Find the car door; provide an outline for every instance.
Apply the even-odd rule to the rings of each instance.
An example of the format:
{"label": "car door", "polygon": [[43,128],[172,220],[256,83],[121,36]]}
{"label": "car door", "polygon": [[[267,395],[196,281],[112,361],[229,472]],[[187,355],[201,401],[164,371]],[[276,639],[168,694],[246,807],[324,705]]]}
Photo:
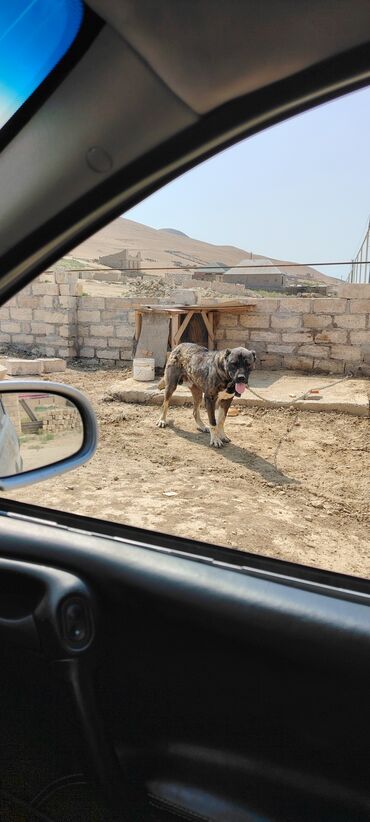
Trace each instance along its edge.
{"label": "car door", "polygon": [[[369,585],[368,580],[252,554],[215,546],[210,543],[110,521],[54,509],[46,495],[43,505],[1,497],[0,592],[1,678],[0,803],[4,820],[219,820],[264,822],[276,820],[368,820],[370,813],[368,762],[370,756],[368,682],[370,659]],[[157,32],[149,8],[139,21],[128,4],[94,2],[83,44],[56,84],[7,138],[2,164],[8,203],[3,202],[1,299],[3,303],[56,259],[118,213],[179,173],[227,144],[317,102],[369,81],[369,55],[364,45],[365,5],[359,2],[356,20],[350,3],[340,10],[332,41],[331,4],[314,10],[325,31],[314,44],[289,3],[269,10],[285,40],[266,76],[256,54],[248,67],[236,61],[231,82],[221,36],[218,40],[221,77],[204,60],[204,84],[192,70],[187,84],[183,7],[163,3]],[[227,25],[223,3],[201,14],[191,11],[206,41],[190,40],[201,63],[208,42],[211,11],[218,33]],[[179,74],[171,75],[173,55],[163,65],[163,23],[177,6],[175,40],[179,43]],[[254,22],[261,37],[270,31],[248,6],[248,13],[240,5],[226,40],[228,54],[240,27]],[[122,93],[122,109],[109,102],[108,79]],[[295,51],[296,28],[307,51],[304,61]],[[150,104],[162,114],[151,131]],[[106,116],[93,117],[99,100]],[[127,140],[123,146],[122,123],[127,126]],[[255,84],[248,84],[254,66]]]}

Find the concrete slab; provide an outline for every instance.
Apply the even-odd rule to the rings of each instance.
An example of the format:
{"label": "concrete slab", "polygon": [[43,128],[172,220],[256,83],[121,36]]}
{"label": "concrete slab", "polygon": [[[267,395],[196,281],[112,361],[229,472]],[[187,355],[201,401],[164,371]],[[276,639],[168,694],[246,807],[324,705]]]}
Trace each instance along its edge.
{"label": "concrete slab", "polygon": [[66,362],[61,358],[34,358],[36,359],[3,357],[0,360],[0,365],[5,368],[6,373],[10,376],[19,376],[42,375],[45,373],[54,373],[61,372],[66,370]]}
{"label": "concrete slab", "polygon": [[[288,371],[275,372],[257,371],[252,374],[250,382],[251,391],[247,390],[242,397],[234,399],[233,404],[242,407],[257,407],[270,408],[293,407],[303,410],[347,413],[358,416],[369,416],[370,380],[348,378],[344,380],[328,376],[304,375]],[[146,383],[137,381],[131,377],[112,384],[105,398],[122,402],[160,405],[163,400],[163,392],[158,389],[158,380]],[[180,385],[171,399],[172,406],[191,404],[192,399],[189,389]],[[254,392],[260,396],[255,396]]]}

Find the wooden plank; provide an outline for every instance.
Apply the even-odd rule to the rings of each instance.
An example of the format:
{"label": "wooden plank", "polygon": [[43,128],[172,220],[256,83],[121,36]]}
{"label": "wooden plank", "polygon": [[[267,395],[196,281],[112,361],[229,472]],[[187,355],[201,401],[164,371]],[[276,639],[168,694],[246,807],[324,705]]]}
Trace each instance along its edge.
{"label": "wooden plank", "polygon": [[172,316],[171,315],[170,324],[171,345],[172,349],[176,345],[175,338],[180,326],[180,317],[179,313],[176,314]]}
{"label": "wooden plank", "polygon": [[163,368],[166,362],[166,356],[168,345],[170,318],[167,316],[160,316],[156,314],[150,315],[144,314],[142,321],[142,326],[139,340],[137,345],[135,357],[154,357],[156,367]]}
{"label": "wooden plank", "polygon": [[174,337],[175,346],[176,345],[180,342],[181,338],[181,337],[187,326],[190,321],[190,320],[194,313],[194,311],[192,310],[188,312],[187,313],[177,332]]}
{"label": "wooden plank", "polygon": [[214,347],[214,343],[213,322],[213,313],[209,311],[209,317],[205,311],[202,311],[202,317],[204,322],[208,333],[208,349],[213,351]]}
{"label": "wooden plank", "polygon": [[135,339],[138,343],[140,336],[142,324],[142,315],[139,311],[135,311]]}

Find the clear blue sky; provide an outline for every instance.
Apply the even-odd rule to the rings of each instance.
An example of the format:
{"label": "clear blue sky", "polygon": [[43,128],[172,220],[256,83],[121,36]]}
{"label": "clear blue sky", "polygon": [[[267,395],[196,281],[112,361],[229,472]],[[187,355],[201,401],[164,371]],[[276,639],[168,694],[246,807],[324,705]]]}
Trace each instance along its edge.
{"label": "clear blue sky", "polygon": [[[129,218],[156,228],[176,228],[195,238],[213,243],[234,245],[255,253],[298,262],[308,262],[350,259],[357,253],[370,213],[370,88],[354,93],[293,118],[234,146],[182,176],[124,215]],[[347,268],[321,268],[326,273],[344,277],[349,272]]]}

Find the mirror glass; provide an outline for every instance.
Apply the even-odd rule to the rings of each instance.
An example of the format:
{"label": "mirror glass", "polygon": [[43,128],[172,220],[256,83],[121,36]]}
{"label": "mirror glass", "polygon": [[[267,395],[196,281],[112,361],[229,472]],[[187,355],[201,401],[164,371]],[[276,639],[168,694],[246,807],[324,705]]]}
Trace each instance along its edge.
{"label": "mirror glass", "polygon": [[0,474],[2,478],[51,465],[77,453],[83,444],[83,425],[79,410],[70,400],[57,394],[40,392],[0,392]]}

